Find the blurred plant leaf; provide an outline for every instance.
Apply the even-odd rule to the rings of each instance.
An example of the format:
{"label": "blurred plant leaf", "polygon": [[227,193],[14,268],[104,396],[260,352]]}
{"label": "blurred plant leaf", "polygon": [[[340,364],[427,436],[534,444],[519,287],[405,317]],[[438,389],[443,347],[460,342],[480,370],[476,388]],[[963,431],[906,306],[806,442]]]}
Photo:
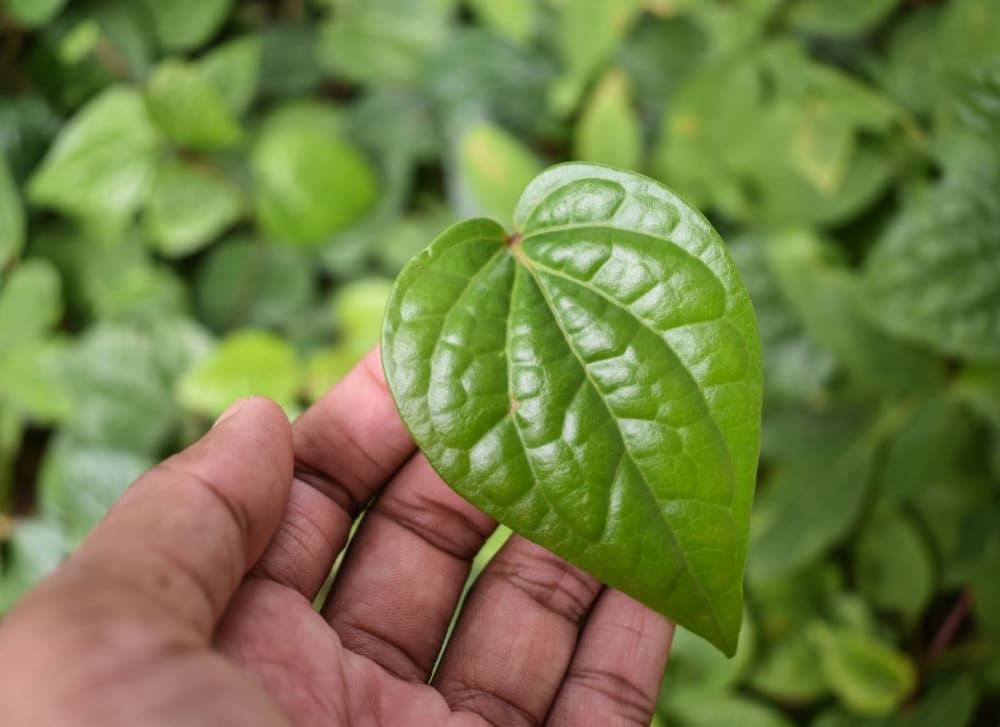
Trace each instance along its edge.
{"label": "blurred plant leaf", "polygon": [[65,418],[71,412],[71,402],[63,376],[63,365],[66,349],[66,342],[60,339],[39,339],[25,342],[0,354],[0,402],[12,408],[17,413],[39,423],[55,423]]}
{"label": "blurred plant leaf", "polygon": [[124,88],[112,88],[90,101],[63,130],[29,183],[28,198],[36,204],[58,209],[69,214],[96,220],[102,225],[122,223],[146,198],[152,178],[161,141],[147,114],[142,98],[136,91]]}
{"label": "blurred plant leaf", "polygon": [[986,149],[971,147],[962,151],[941,181],[905,207],[866,259],[865,298],[871,316],[892,332],[944,353],[961,355],[973,360],[1000,360],[1000,336],[996,335],[1000,309],[1000,277],[993,262],[1000,257],[1000,198],[994,192],[1000,188],[1000,157]]}
{"label": "blurred plant leaf", "polygon": [[771,643],[768,651],[756,664],[750,675],[750,683],[755,690],[781,702],[795,705],[811,703],[829,691],[826,678],[820,667],[817,648],[806,629],[800,629]]}
{"label": "blurred plant leaf", "polygon": [[238,220],[243,210],[239,190],[216,170],[171,160],[161,166],[154,184],[146,213],[147,228],[156,250],[167,257],[185,256],[206,246],[227,228]]}
{"label": "blurred plant leaf", "polygon": [[303,244],[319,243],[357,219],[372,203],[376,194],[376,181],[372,169],[363,155],[346,142],[311,129],[297,130],[283,126],[263,133],[252,151],[251,162],[257,187],[257,202],[259,221],[267,232],[280,240]]}
{"label": "blurred plant leaf", "polygon": [[180,61],[168,60],[158,66],[149,81],[146,90],[146,100],[151,116],[166,136],[179,145],[194,149],[213,149],[231,147],[242,139],[242,130],[222,94],[208,79],[197,66]]}
{"label": "blurred plant leaf", "polygon": [[4,9],[9,12],[15,21],[27,27],[37,27],[51,21],[66,5],[69,0],[5,0]]}
{"label": "blurred plant leaf", "polygon": [[515,43],[523,44],[528,42],[536,32],[539,22],[539,0],[471,0],[469,4],[483,24]]}
{"label": "blurred plant leaf", "polygon": [[513,222],[512,213],[525,187],[541,170],[541,164],[530,150],[524,147],[518,139],[503,129],[487,122],[481,122],[468,129],[459,142],[456,194],[459,198],[458,207],[464,214],[486,216],[496,219],[509,229]]}
{"label": "blurred plant leaf", "polygon": [[0,290],[0,339],[3,343],[2,351],[8,351],[23,343],[43,336],[58,322],[62,312],[60,280],[57,271],[45,260],[29,260],[17,266],[10,275],[4,286]]}
{"label": "blurred plant leaf", "polygon": [[271,398],[289,412],[296,411],[301,379],[300,367],[295,353],[282,338],[267,332],[247,329],[233,333],[225,337],[214,352],[184,375],[178,385],[178,400],[187,411],[209,418],[216,418],[236,399],[259,395]]}
{"label": "blurred plant leaf", "polygon": [[629,169],[639,168],[642,149],[642,130],[631,106],[631,95],[627,76],[620,69],[610,69],[596,85],[587,102],[577,123],[574,144],[574,156],[578,159]]}
{"label": "blurred plant leaf", "polygon": [[858,588],[875,606],[902,614],[907,623],[914,624],[935,591],[934,567],[930,553],[920,532],[908,518],[899,512],[878,510],[866,524],[857,541],[855,548],[855,570]]}
{"label": "blurred plant leaf", "polygon": [[15,522],[8,538],[0,538],[4,553],[0,567],[0,613],[5,612],[30,587],[54,570],[68,553],[70,545],[60,527],[56,524],[45,520],[23,519]]}
{"label": "blurred plant leaf", "polygon": [[[798,412],[791,416],[798,433],[798,440],[785,443],[786,458],[778,464],[766,487],[757,496],[753,514],[748,575],[752,580],[764,580],[788,573],[814,560],[845,536],[856,520],[870,484],[874,451],[872,425],[850,413],[832,411],[813,414]],[[770,432],[765,424],[765,441]]]}
{"label": "blurred plant leaf", "polygon": [[305,393],[307,400],[311,403],[319,400],[350,371],[359,360],[357,353],[352,346],[344,344],[323,348],[310,356],[306,363],[305,378]]}
{"label": "blurred plant leaf", "polygon": [[10,261],[19,255],[24,246],[25,230],[26,223],[23,206],[16,183],[10,171],[3,153],[0,151],[0,283],[2,283],[6,267]]}
{"label": "blurred plant leaf", "polygon": [[424,59],[444,42],[455,6],[454,0],[335,0],[333,17],[321,30],[319,40],[319,59],[322,67],[330,73],[354,82],[377,84],[386,83],[400,83],[415,80],[421,74]]}
{"label": "blurred plant leaf", "polygon": [[793,0],[788,12],[788,17],[793,26],[805,32],[834,37],[845,37],[854,36],[871,30],[886,18],[900,2],[900,0]]}
{"label": "blurred plant leaf", "polygon": [[680,727],[717,727],[721,725],[738,725],[742,727],[791,727],[792,723],[784,717],[780,711],[761,702],[733,694],[720,693],[715,690],[702,690],[692,689],[670,694],[669,698],[660,707],[666,716],[669,725]]}
{"label": "blurred plant leaf", "polygon": [[200,317],[214,330],[221,331],[244,326],[280,326],[288,324],[314,301],[316,284],[306,258],[293,248],[271,246],[252,240],[238,237],[226,241],[213,248],[196,276],[195,285]]}
{"label": "blurred plant leaf", "polygon": [[100,520],[131,483],[154,464],[152,459],[130,452],[80,442],[69,436],[60,436],[48,445],[39,482],[39,498],[42,515],[47,519],[57,523],[72,547],[78,545]]}
{"label": "blurred plant leaf", "polygon": [[360,357],[379,342],[385,309],[394,281],[384,278],[370,277],[356,280],[343,287],[338,291],[334,300],[334,317],[337,322],[345,344]]}
{"label": "blurred plant leaf", "polygon": [[159,41],[164,48],[171,50],[188,50],[202,45],[216,33],[233,7],[235,0],[140,0],[151,17]]}
{"label": "blurred plant leaf", "polygon": [[262,45],[258,37],[246,36],[223,44],[201,59],[198,65],[201,74],[215,89],[233,116],[238,117],[248,109],[256,96],[262,56]]}
{"label": "blurred plant leaf", "polygon": [[848,708],[861,715],[884,715],[896,708],[911,694],[916,684],[916,670],[914,665],[905,655],[873,637],[855,631],[818,624],[812,633],[819,649],[821,666],[831,688]]}

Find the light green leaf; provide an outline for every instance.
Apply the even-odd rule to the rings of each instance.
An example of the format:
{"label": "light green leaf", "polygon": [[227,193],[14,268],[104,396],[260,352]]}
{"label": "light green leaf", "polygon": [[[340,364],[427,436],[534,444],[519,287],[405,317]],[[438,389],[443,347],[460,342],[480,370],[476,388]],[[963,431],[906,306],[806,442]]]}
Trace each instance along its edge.
{"label": "light green leaf", "polygon": [[919,617],[934,591],[934,567],[928,547],[920,533],[911,520],[898,512],[880,510],[869,520],[857,541],[855,548],[855,570],[857,587],[875,606],[901,613],[911,624]]}
{"label": "light green leaf", "polygon": [[631,103],[631,94],[627,77],[620,69],[609,70],[596,86],[584,108],[576,128],[574,150],[575,157],[583,161],[589,161],[627,168],[635,168],[639,166],[642,149],[642,129]]}
{"label": "light green leaf", "polygon": [[169,50],[186,50],[200,46],[212,37],[224,21],[236,0],[141,0],[151,16],[156,33],[161,45]]}
{"label": "light green leaf", "polygon": [[916,668],[907,656],[877,639],[859,632],[818,624],[812,633],[820,652],[820,663],[831,688],[848,708],[859,714],[866,715],[886,714],[899,706],[911,693],[916,685]]}
{"label": "light green leaf", "polygon": [[213,149],[231,147],[242,139],[242,130],[222,94],[196,66],[182,61],[169,60],[162,63],[154,72],[147,85],[146,100],[151,116],[166,135],[179,145],[195,149]]}
{"label": "light green leaf", "polygon": [[718,727],[725,725],[744,727],[791,727],[791,723],[777,709],[764,703],[736,695],[722,694],[714,690],[701,690],[693,689],[671,694],[660,707],[669,718],[668,724],[674,727]]}
{"label": "light green leaf", "polygon": [[25,232],[25,219],[23,206],[17,186],[8,166],[4,154],[0,150],[0,282],[4,275],[4,270],[9,262],[20,254],[24,244]]}
{"label": "light green leaf", "polygon": [[539,15],[538,0],[473,0],[469,3],[481,22],[503,36],[516,43],[526,43],[535,34]]}
{"label": "light green leaf", "polygon": [[20,414],[28,417],[36,422],[50,423],[59,421],[71,412],[71,400],[65,384],[63,367],[66,345],[61,339],[39,339],[26,342],[0,352],[0,401]]}
{"label": "light green leaf", "polygon": [[178,412],[172,401],[169,378],[160,361],[176,343],[161,337],[155,340],[149,327],[103,324],[86,331],[66,357],[64,369],[73,404],[71,415],[64,427],[79,444],[149,455],[158,454],[178,424]]}
{"label": "light green leaf", "polygon": [[277,129],[265,131],[252,150],[251,163],[257,184],[257,202],[260,222],[268,233],[281,240],[305,244],[321,242],[360,217],[374,201],[377,188],[374,173],[365,157],[351,145],[334,137],[306,128],[298,130],[283,125]]}
{"label": "light green leaf", "polygon": [[231,41],[216,48],[199,62],[198,67],[203,77],[210,82],[219,94],[233,115],[238,116],[248,109],[256,95],[261,63],[262,47],[259,38],[250,36]]}
{"label": "light green leaf", "polygon": [[4,9],[20,24],[27,27],[40,27],[53,20],[66,5],[69,0],[5,0]]}
{"label": "light green leaf", "polygon": [[28,198],[36,204],[100,222],[122,222],[144,201],[152,180],[161,140],[147,113],[142,97],[134,89],[112,88],[89,101],[63,130],[28,184]]}
{"label": "light green leaf", "polygon": [[147,228],[157,251],[169,257],[181,257],[196,251],[210,243],[228,227],[238,220],[242,212],[242,200],[238,189],[217,171],[193,166],[177,161],[168,161],[160,168],[147,209]]}
{"label": "light green leaf", "polygon": [[747,671],[754,657],[756,642],[755,630],[748,613],[744,610],[744,620],[736,653],[732,658],[728,658],[711,646],[708,642],[683,628],[676,629],[671,643],[670,658],[670,678],[664,681],[661,691],[661,699],[669,700],[673,693],[694,688],[724,692],[735,684]]}
{"label": "light green leaf", "polygon": [[393,286],[392,281],[384,278],[369,277],[353,281],[339,290],[334,301],[334,317],[347,344],[355,351],[363,353],[378,343],[386,305]]}
{"label": "light green leaf", "polygon": [[969,158],[960,160],[946,174],[944,180],[905,208],[866,259],[866,297],[871,315],[891,331],[947,354],[955,354],[974,359],[1000,360],[1000,280],[995,263],[1000,257],[1000,200],[995,191],[1000,188],[1000,161],[994,152],[969,150]]}
{"label": "light green leaf", "polygon": [[296,249],[268,245],[249,239],[233,238],[213,248],[196,278],[195,284],[199,314],[208,326],[218,331],[244,326],[286,326],[302,315],[314,300],[316,284],[308,259]]}
{"label": "light green leaf", "polygon": [[387,308],[382,347],[387,380],[406,423],[435,469],[464,496],[508,526],[674,619],[732,655],[741,623],[741,579],[759,441],[761,382],[759,341],[750,301],[720,238],[702,216],[652,179],[587,163],[552,167],[527,186],[515,213],[516,233],[509,237],[495,221],[471,220],[448,229],[402,271]]}
{"label": "light green leaf", "polygon": [[818,662],[818,650],[806,630],[802,629],[772,642],[769,649],[755,665],[750,675],[750,682],[753,688],[762,694],[785,703],[800,704],[811,702],[828,692],[827,682]]}
{"label": "light green leaf", "polygon": [[499,220],[502,224],[509,225],[512,219],[512,211],[517,203],[522,191],[541,170],[541,165],[533,154],[518,139],[502,128],[486,122],[481,122],[468,129],[460,141],[458,150],[459,208],[471,215],[485,215]]}
{"label": "light green leaf", "polygon": [[2,344],[0,356],[20,344],[45,335],[59,320],[62,314],[61,287],[59,275],[53,266],[44,260],[30,260],[16,267],[5,284],[0,289],[0,340]]}
{"label": "light green leaf", "polygon": [[311,402],[317,401],[321,398],[348,373],[359,360],[359,355],[352,346],[342,345],[325,348],[313,354],[306,363],[305,378],[306,399]]}
{"label": "light green leaf", "polygon": [[58,523],[72,546],[78,545],[100,520],[131,483],[155,463],[150,459],[130,452],[82,443],[64,434],[50,444],[46,451],[39,482],[40,509],[44,517]]}
{"label": "light green leaf", "polygon": [[299,363],[293,350],[282,338],[267,332],[252,330],[242,330],[223,339],[216,350],[206,359],[187,373],[179,382],[178,395],[181,405],[189,411],[210,418],[218,417],[235,399],[256,395],[269,397],[289,411],[295,410],[302,379]]}

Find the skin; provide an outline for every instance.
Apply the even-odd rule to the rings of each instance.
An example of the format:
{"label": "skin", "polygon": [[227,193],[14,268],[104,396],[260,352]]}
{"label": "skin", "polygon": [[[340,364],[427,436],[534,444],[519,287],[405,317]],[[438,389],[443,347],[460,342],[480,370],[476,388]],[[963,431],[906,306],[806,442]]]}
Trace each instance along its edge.
{"label": "skin", "polygon": [[[323,399],[290,425],[280,408],[264,398],[239,400],[201,440],[139,478],[72,558],[15,606],[0,628],[0,719],[16,725],[477,725],[637,725],[650,723],[673,632],[671,622],[523,539],[513,536],[478,579],[436,672],[435,662],[474,555],[496,524],[445,486],[416,450],[396,412],[374,351]],[[347,542],[353,520],[372,501],[320,613],[311,605],[334,561]]]}

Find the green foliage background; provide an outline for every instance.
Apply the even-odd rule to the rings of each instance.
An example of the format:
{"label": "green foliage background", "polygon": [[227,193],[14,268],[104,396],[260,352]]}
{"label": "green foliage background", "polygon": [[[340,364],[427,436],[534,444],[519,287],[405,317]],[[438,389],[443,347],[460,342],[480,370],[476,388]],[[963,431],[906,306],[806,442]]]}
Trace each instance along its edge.
{"label": "green foliage background", "polygon": [[253,392],[274,397],[293,415],[325,392],[375,341],[392,275],[451,221],[476,214],[508,222],[523,185],[548,163],[577,158],[632,168],[657,177],[708,213],[730,244],[754,298],[763,336],[766,374],[765,437],[751,539],[746,621],[738,655],[729,662],[690,634],[678,633],[657,719],[674,725],[993,725],[1000,702],[1000,243],[1000,2],[996,0],[284,0],[3,0],[0,14],[0,612],[78,543],[130,481],[154,462],[196,438],[233,398]]}

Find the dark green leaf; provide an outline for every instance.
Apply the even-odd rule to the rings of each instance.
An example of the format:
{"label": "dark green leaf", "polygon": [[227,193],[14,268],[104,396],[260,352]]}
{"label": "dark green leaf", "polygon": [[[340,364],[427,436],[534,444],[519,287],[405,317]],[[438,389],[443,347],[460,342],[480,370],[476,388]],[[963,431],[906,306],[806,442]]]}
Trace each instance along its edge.
{"label": "dark green leaf", "polygon": [[286,326],[302,314],[314,299],[316,284],[307,259],[298,251],[292,248],[269,246],[253,240],[237,238],[225,242],[212,250],[195,280],[198,306],[201,317],[209,326],[218,331],[244,326]]}
{"label": "dark green leaf", "polygon": [[1000,188],[1000,161],[987,150],[971,149],[946,175],[945,179],[905,208],[866,260],[866,298],[872,315],[893,332],[945,353],[962,355],[972,359],[1000,359],[1000,279],[994,262],[1000,257],[1000,200],[995,191]]}
{"label": "dark green leaf", "polygon": [[552,168],[531,182],[518,203],[512,239],[493,221],[473,220],[448,229],[401,273],[388,306],[382,345],[387,377],[404,419],[436,470],[463,495],[507,525],[657,609],[733,654],[741,620],[741,578],[758,446],[761,385],[759,343],[750,301],[720,238],[696,211],[648,178],[595,165],[571,164]]}
{"label": "dark green leaf", "polygon": [[871,29],[886,18],[900,2],[900,0],[794,0],[788,12],[793,25],[806,32],[837,37],[847,37],[857,35]]}
{"label": "dark green leaf", "polygon": [[898,512],[878,511],[867,523],[858,540],[855,551],[855,569],[858,589],[876,606],[901,613],[910,624],[915,622],[934,592],[934,566],[929,549],[921,533],[910,519]]}
{"label": "dark green leaf", "polygon": [[2,282],[5,268],[9,262],[20,254],[24,244],[25,222],[23,206],[16,183],[9,169],[4,155],[0,151],[0,282]]}

